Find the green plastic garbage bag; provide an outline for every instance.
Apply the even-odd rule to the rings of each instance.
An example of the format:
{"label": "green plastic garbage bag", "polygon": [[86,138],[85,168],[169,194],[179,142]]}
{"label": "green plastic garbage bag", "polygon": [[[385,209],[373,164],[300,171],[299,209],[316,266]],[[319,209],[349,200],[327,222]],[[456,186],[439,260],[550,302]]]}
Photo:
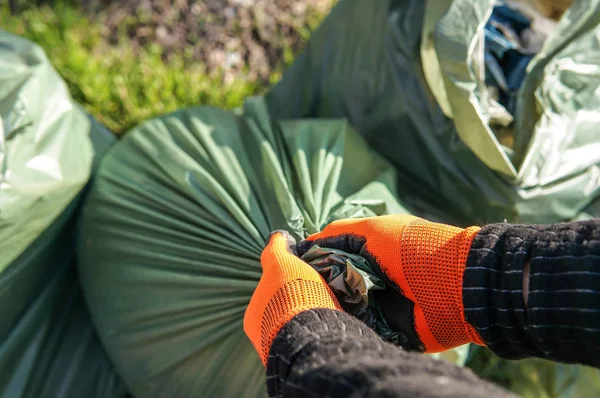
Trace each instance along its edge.
{"label": "green plastic garbage bag", "polygon": [[[430,219],[464,226],[502,221],[540,223],[585,219],[600,215],[600,139],[597,132],[600,127],[600,67],[597,59],[600,28],[600,0],[575,2],[564,15],[538,55],[532,60],[520,91],[514,122],[512,148],[501,144],[498,134],[490,125],[490,114],[483,83],[483,28],[495,2],[491,0],[385,0],[377,1],[341,0],[310,39],[305,50],[266,96],[269,109],[277,118],[347,118],[373,148],[393,164],[398,174],[399,199],[413,213]],[[530,391],[523,382],[508,382],[518,392]],[[557,383],[548,387],[550,396],[560,396]],[[549,363],[547,368],[561,374],[563,368]],[[567,367],[594,374],[600,379],[597,370]],[[569,382],[577,385],[587,383],[580,377]],[[517,367],[516,375],[524,361],[505,365]],[[575,391],[579,389],[565,388],[560,391]],[[539,397],[547,393],[538,389]]]}
{"label": "green plastic garbage bag", "polygon": [[244,312],[261,274],[260,255],[271,231],[283,228],[299,239],[317,231],[335,219],[407,212],[394,198],[395,175],[389,164],[369,149],[360,137],[342,120],[292,120],[280,123],[270,118],[261,99],[249,99],[239,114],[207,107],[184,110],[146,122],[127,133],[103,160],[83,210],[79,266],[82,284],[95,323],[108,353],[135,397],[265,397],[264,368],[242,328]]}
{"label": "green plastic garbage bag", "polygon": [[600,118],[600,68],[596,59],[600,17],[600,1],[574,2],[540,52],[530,63],[529,72],[522,85],[514,123],[514,148],[502,146],[490,125],[478,65],[478,44],[494,1],[448,0],[385,0],[379,1],[341,0],[311,38],[303,52],[266,97],[271,112],[278,118],[347,118],[373,148],[391,162],[398,172],[401,201],[414,213],[435,220],[462,225],[503,221],[545,223],[598,216],[600,141],[596,133]]}
{"label": "green plastic garbage bag", "polygon": [[75,252],[76,246],[74,216],[81,200],[82,192],[98,159],[114,141],[112,135],[94,121],[73,103],[65,84],[52,67],[41,48],[26,40],[0,30],[0,397],[117,397],[123,394],[124,389],[96,337],[75,276]]}

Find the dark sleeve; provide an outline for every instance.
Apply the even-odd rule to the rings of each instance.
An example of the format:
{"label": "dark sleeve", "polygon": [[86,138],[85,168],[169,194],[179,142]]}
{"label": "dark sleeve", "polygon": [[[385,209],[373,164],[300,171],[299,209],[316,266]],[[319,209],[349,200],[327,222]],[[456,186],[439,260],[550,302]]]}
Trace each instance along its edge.
{"label": "dark sleeve", "polygon": [[[500,356],[509,359],[517,359],[527,357],[538,357],[568,363],[576,363],[600,367],[600,221],[585,221],[544,226],[528,226],[497,224],[484,227],[475,238],[468,259],[463,282],[463,298],[466,320],[475,327],[490,349]],[[530,265],[528,303],[526,309],[523,297],[523,267],[528,260]]]}
{"label": "dark sleeve", "polygon": [[476,377],[470,370],[457,367],[449,363],[419,354],[406,352],[384,341],[363,323],[343,312],[325,309],[316,309],[299,314],[284,326],[272,344],[267,364],[267,386],[270,397],[297,397],[301,398],[324,397],[462,397],[470,396],[487,397],[510,397],[507,392]]}

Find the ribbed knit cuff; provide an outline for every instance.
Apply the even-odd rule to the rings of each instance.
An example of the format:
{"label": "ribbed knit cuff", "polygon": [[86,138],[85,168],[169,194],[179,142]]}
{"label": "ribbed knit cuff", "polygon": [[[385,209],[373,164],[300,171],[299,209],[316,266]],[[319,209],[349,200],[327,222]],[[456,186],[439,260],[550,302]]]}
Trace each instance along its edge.
{"label": "ribbed knit cuff", "polygon": [[473,241],[467,261],[463,282],[463,301],[465,318],[478,332],[489,348],[499,355],[505,358],[518,359],[542,354],[530,338],[527,329],[527,320],[522,288],[523,268],[528,256],[536,232],[525,227],[515,227],[508,224],[494,224],[482,228]]}
{"label": "ribbed knit cuff", "polygon": [[[600,366],[600,304],[600,221],[588,221],[540,226],[528,226],[501,224],[487,226],[475,237],[467,262],[463,283],[463,298],[465,317],[476,329],[489,347],[496,353],[504,358],[515,359],[533,356],[563,362],[584,364],[594,366]],[[523,299],[523,270],[526,260],[530,263],[527,309]]]}

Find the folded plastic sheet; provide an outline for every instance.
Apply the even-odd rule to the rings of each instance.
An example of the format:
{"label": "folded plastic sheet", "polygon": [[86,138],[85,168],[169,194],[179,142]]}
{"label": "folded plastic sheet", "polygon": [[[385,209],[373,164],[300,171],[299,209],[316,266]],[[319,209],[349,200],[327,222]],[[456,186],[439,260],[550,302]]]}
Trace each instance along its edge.
{"label": "folded plastic sheet", "polygon": [[320,247],[315,245],[302,255],[302,259],[313,267],[324,279],[344,310],[363,322],[381,336],[384,340],[396,345],[400,345],[405,342],[398,333],[391,330],[374,296],[374,292],[385,290],[386,286],[383,275],[377,275],[377,273],[363,257],[338,250]]}
{"label": "folded plastic sheet", "polygon": [[98,160],[114,141],[114,137],[73,102],[64,82],[52,67],[42,49],[29,41],[0,30],[0,397],[116,398],[125,395],[125,390],[108,359],[95,333],[79,288],[75,266],[76,232],[75,219],[85,188]]}
{"label": "folded plastic sheet", "polygon": [[208,107],[188,109],[145,122],[125,135],[103,160],[83,210],[79,261],[82,285],[94,320],[109,355],[135,397],[257,397],[265,395],[264,368],[242,328],[244,312],[261,275],[260,255],[272,230],[285,229],[297,239],[302,239],[337,219],[406,212],[392,193],[396,191],[394,172],[344,120],[291,120],[282,123],[271,118],[261,98],[247,100],[243,109],[236,113]]}

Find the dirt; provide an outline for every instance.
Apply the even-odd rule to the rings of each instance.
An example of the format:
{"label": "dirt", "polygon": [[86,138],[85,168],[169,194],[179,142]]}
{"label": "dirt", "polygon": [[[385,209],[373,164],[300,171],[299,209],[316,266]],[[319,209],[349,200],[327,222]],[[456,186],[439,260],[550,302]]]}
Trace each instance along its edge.
{"label": "dirt", "polygon": [[110,43],[117,43],[124,35],[132,39],[135,46],[143,46],[154,43],[162,47],[166,59],[178,53],[204,65],[208,73],[221,73],[226,84],[243,74],[245,79],[256,80],[268,80],[271,74],[282,67],[287,54],[297,53],[304,43],[309,31],[329,9],[335,0],[188,0],[101,0],[93,3],[83,0],[86,11],[96,18],[100,18],[106,27],[105,34]]}

